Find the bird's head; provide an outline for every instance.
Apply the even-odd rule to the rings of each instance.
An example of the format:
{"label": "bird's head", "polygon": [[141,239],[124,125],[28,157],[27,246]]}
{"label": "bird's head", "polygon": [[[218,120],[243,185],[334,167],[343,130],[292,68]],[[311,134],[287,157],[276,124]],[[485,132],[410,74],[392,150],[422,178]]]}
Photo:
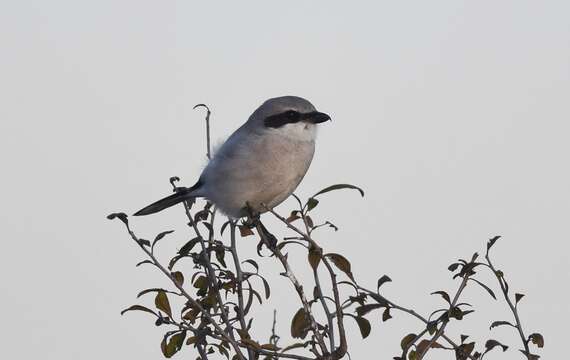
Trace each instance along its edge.
{"label": "bird's head", "polygon": [[330,119],[329,115],[318,111],[309,101],[303,98],[294,96],[284,96],[267,100],[252,114],[248,122],[257,128],[271,131],[275,131],[287,136],[302,140],[314,140],[316,133],[316,124],[322,123]]}

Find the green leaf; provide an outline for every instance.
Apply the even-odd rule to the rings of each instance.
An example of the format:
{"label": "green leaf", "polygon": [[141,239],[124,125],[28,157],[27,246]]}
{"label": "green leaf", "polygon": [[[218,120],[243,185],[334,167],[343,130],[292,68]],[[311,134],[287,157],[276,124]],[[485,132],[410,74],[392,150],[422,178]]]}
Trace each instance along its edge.
{"label": "green leaf", "polygon": [[371,331],[371,326],[370,322],[366,319],[362,317],[354,317],[357,323],[361,333],[362,338],[364,339],[368,337]]}
{"label": "green leaf", "polygon": [[139,305],[133,305],[128,308],[123,310],[122,310],[120,314],[122,315],[127,312],[130,311],[142,311],[150,313],[155,315],[158,316],[155,312],[143,306]]}
{"label": "green leaf", "polygon": [[516,293],[515,294],[515,300],[517,305],[519,301],[525,296],[524,294]]}
{"label": "green leaf", "polygon": [[356,186],[348,184],[337,184],[328,187],[318,192],[314,195],[313,194],[312,198],[318,197],[316,196],[332,191],[342,189],[354,189],[360,192],[361,196],[364,196],[364,191],[360,188]]}
{"label": "green leaf", "polygon": [[309,316],[303,308],[300,308],[294,316],[292,320],[291,327],[291,336],[294,338],[299,338],[304,339],[306,336],[310,327],[310,320]]}
{"label": "green leaf", "polygon": [[533,344],[537,345],[539,348],[543,348],[544,346],[544,340],[543,336],[539,333],[534,333],[530,335],[529,334],[529,339],[531,340]]}
{"label": "green leaf", "polygon": [[161,290],[157,292],[157,294],[155,298],[155,306],[160,310],[161,310],[167,314],[172,318],[171,308],[169,302],[166,292]]}
{"label": "green leaf", "polygon": [[311,211],[313,209],[318,205],[319,201],[313,197],[312,197],[308,199],[306,204],[307,210],[307,212]]}
{"label": "green leaf", "polygon": [[186,331],[183,331],[176,334],[172,335],[167,343],[168,336],[165,336],[161,344],[161,348],[163,355],[167,358],[171,357],[180,350],[184,342],[186,335]]}

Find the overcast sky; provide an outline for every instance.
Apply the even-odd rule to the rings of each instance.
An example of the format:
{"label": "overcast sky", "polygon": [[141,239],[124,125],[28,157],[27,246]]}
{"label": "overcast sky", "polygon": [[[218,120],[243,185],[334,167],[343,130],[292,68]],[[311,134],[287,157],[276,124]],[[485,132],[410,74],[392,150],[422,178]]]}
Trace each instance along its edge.
{"label": "overcast sky", "polygon": [[[385,288],[387,296],[426,315],[442,303],[429,292],[457,289],[446,268],[455,259],[483,251],[487,238],[503,235],[494,252],[495,263],[506,273],[513,289],[527,295],[519,305],[525,332],[542,332],[546,339],[543,359],[557,359],[567,354],[567,326],[570,315],[569,219],[570,209],[570,26],[568,1],[307,1],[270,2],[266,1],[212,2],[125,0],[71,1],[0,1],[0,121],[2,252],[0,263],[1,359],[160,359],[159,344],[164,328],[156,328],[145,313],[118,314],[122,309],[137,302],[136,293],[143,288],[168,285],[154,270],[133,267],[143,256],[118,224],[105,220],[105,215],[118,210],[130,213],[169,192],[168,177],[178,174],[185,185],[192,185],[206,162],[202,111],[191,110],[197,102],[211,105],[213,138],[219,142],[237,128],[264,99],[287,94],[304,96],[334,119],[322,126],[312,167],[296,194],[305,197],[332,183],[355,183],[367,191],[364,199],[352,192],[339,192],[322,199],[314,218],[333,221],[341,230],[316,237],[326,250],[342,253],[352,261],[354,275],[371,288],[383,273],[395,280]],[[508,352],[489,355],[488,359],[520,359],[518,339],[510,328],[487,331],[491,320],[511,320],[503,302],[494,302],[480,288],[467,289],[464,299],[477,307],[471,321],[449,324],[449,335],[457,340],[463,332],[482,342],[491,336],[511,346]],[[389,359],[397,354],[402,336],[421,330],[421,323],[395,312],[392,320],[382,324],[375,317],[371,337],[362,342],[355,324],[348,322],[352,359]],[[258,336],[269,332],[273,308],[277,308],[280,331],[287,340],[290,320],[299,305],[290,284],[275,275],[281,270],[270,260],[261,260],[264,271],[272,274],[274,299],[256,314]],[[189,237],[181,209],[133,220],[134,230],[147,239],[164,230],[178,230],[162,250],[167,257]],[[254,254],[255,241],[248,237],[239,247],[246,254]],[[450,354],[434,351],[429,359],[450,359]],[[303,269],[306,256],[299,251],[296,264]],[[195,358],[189,347],[176,358]],[[288,201],[277,209],[285,214],[293,204]],[[285,230],[272,223],[275,234],[285,235]]]}

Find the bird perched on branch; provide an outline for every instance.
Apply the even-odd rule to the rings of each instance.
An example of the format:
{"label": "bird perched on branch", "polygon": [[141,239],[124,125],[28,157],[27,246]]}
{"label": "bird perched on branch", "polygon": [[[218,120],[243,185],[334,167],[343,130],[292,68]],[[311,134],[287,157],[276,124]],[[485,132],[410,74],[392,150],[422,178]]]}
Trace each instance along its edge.
{"label": "bird perched on branch", "polygon": [[160,200],[138,211],[133,215],[146,215],[155,213],[184,201],[202,197],[212,202],[224,213],[234,219],[249,215],[249,211],[261,213],[278,205],[291,195],[305,175],[314,155],[317,124],[331,119],[327,114],[320,112],[307,100],[297,96],[285,96],[269,99],[257,108],[245,123],[228,138],[205,167],[198,181],[190,188],[179,188],[176,193]]}

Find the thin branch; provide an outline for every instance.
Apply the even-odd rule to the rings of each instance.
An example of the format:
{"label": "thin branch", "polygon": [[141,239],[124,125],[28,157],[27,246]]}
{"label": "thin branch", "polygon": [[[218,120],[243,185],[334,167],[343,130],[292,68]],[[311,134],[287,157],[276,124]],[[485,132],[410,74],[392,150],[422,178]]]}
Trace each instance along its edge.
{"label": "thin branch", "polygon": [[199,107],[203,107],[207,110],[205,118],[206,124],[206,129],[207,149],[207,157],[210,161],[211,157],[210,134],[210,118],[211,112],[208,106],[204,104],[198,104],[193,107],[193,109],[195,109]]}
{"label": "thin branch", "polygon": [[167,270],[145,246],[140,242],[138,238],[130,228],[127,222],[125,224],[127,229],[131,237],[147,255],[150,258],[154,265],[162,271],[178,289],[183,296],[196,308],[205,316],[208,322],[212,324],[217,332],[221,335],[223,339],[230,343],[240,360],[245,360],[245,359],[239,348],[240,347],[233,337],[225,332],[202,306],[199,302],[194,299],[183,287],[180,283],[176,281],[171,272]]}
{"label": "thin branch", "polygon": [[516,323],[516,327],[526,352],[525,356],[530,360],[532,360],[530,349],[528,345],[528,341],[524,333],[518,312],[516,305],[514,305],[508,295],[508,289],[505,285],[505,280],[501,277],[496,269],[492,263],[489,256],[489,248],[487,250],[485,258],[489,267],[493,272],[498,281],[504,297],[510,309],[514,316]]}
{"label": "thin branch", "polygon": [[318,327],[311,310],[310,306],[306,297],[302,286],[294,274],[291,267],[283,253],[277,247],[271,246],[269,241],[266,237],[266,233],[262,226],[260,221],[255,221],[255,225],[258,232],[264,242],[281,263],[285,270],[285,276],[291,281],[302,303],[303,307],[309,318],[312,331],[316,338],[323,355],[327,355],[328,351],[324,342],[322,334],[318,331]]}
{"label": "thin branch", "polygon": [[[433,344],[437,341],[438,338],[442,336],[446,327],[449,322],[449,318],[447,318],[442,324],[434,336],[430,340],[428,344],[419,355],[418,360],[421,360],[429,350]],[[450,305],[449,310],[452,311],[455,307],[463,290],[464,290],[470,277],[469,273],[466,273],[463,277],[462,281]]]}

